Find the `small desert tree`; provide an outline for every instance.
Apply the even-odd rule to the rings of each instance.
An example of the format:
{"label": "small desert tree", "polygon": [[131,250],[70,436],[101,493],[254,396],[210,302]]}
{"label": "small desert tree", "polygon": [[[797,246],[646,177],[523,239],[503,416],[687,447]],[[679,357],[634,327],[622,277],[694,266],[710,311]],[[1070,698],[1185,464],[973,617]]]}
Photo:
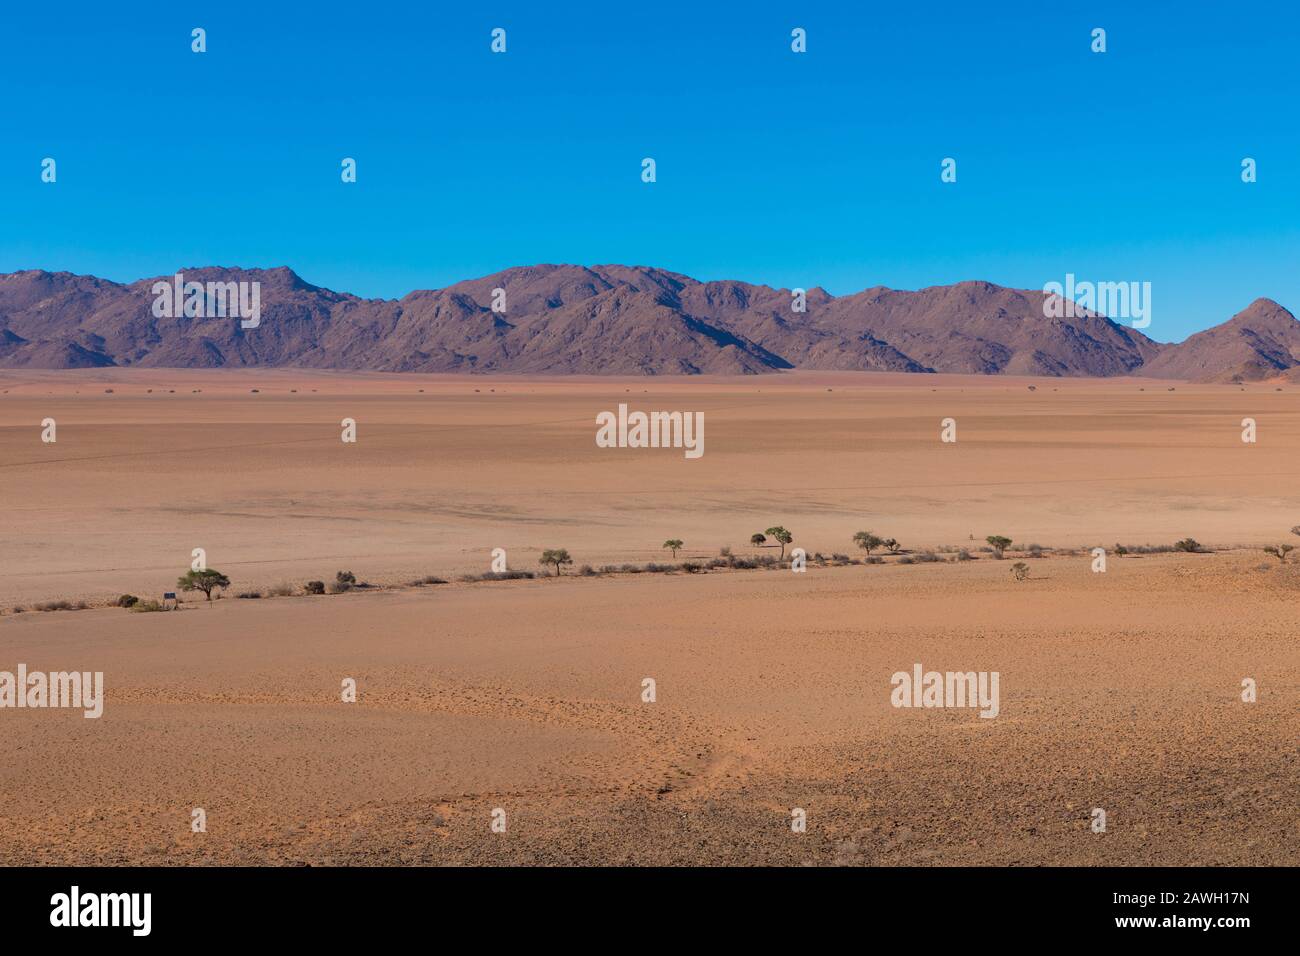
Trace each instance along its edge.
{"label": "small desert tree", "polygon": [[685,545],[681,539],[670,539],[665,541],[662,548],[671,550],[673,558],[675,559],[678,550],[682,548]]}
{"label": "small desert tree", "polygon": [[861,549],[865,550],[869,557],[873,549],[884,545],[885,541],[870,531],[858,531],[853,537],[853,542]]}
{"label": "small desert tree", "polygon": [[1276,546],[1267,546],[1263,548],[1264,552],[1278,558],[1281,563],[1286,563],[1288,553],[1294,550],[1294,546],[1283,544]]}
{"label": "small desert tree", "polygon": [[227,576],[214,569],[206,569],[201,571],[191,570],[178,579],[177,586],[183,591],[202,591],[208,601],[212,601],[211,594],[214,589],[224,589],[229,587],[231,583]]}
{"label": "small desert tree", "polygon": [[883,546],[888,549],[891,554],[897,554],[901,549],[900,543],[895,539],[891,537],[884,540],[883,542]]}
{"label": "small desert tree", "polygon": [[793,539],[792,533],[780,525],[766,529],[765,534],[780,543],[781,547],[780,561],[784,559],[784,552],[785,546],[791,543]]}
{"label": "small desert tree", "polygon": [[761,533],[754,533],[749,540],[754,547],[761,547],[766,544],[767,539],[765,535]]}
{"label": "small desert tree", "polygon": [[1010,548],[1012,543],[1012,539],[999,535],[991,535],[986,537],[986,541],[991,547],[997,551],[1004,551]]}
{"label": "small desert tree", "polygon": [[545,549],[538,563],[544,566],[555,566],[556,576],[560,576],[562,565],[571,565],[573,561],[566,549]]}
{"label": "small desert tree", "polygon": [[1024,581],[1028,577],[1029,567],[1025,562],[1016,562],[1011,566],[1011,571],[1017,581]]}

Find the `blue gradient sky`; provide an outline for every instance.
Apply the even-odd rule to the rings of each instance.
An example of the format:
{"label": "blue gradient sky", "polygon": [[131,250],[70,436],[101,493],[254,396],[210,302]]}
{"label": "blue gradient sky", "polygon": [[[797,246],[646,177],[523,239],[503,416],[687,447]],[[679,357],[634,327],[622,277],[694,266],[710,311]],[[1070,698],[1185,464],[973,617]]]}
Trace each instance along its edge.
{"label": "blue gradient sky", "polygon": [[[850,292],[874,285],[913,288],[974,278],[1035,289],[1072,271],[1079,279],[1153,282],[1151,336],[1168,342],[1225,319],[1262,294],[1300,311],[1300,82],[1294,58],[1300,23],[1294,4],[1106,3],[652,3],[599,6],[583,4],[316,4],[282,12],[269,3],[9,4],[0,18],[0,271],[43,267],[131,280],[196,265],[291,266],[310,282],[362,295],[392,297],[521,264],[552,262],[652,264],[688,274]],[[791,27],[808,29],[809,53],[790,53]],[[489,31],[507,28],[509,53],[489,53]],[[191,27],[208,29],[208,53],[189,52]],[[340,183],[341,157],[358,159],[359,182]],[[641,157],[656,157],[659,182],[640,183]],[[958,183],[940,183],[940,159],[958,159]],[[1242,157],[1258,159],[1260,182],[1240,182]],[[1092,27],[1108,29],[1108,53],[1089,52]],[[41,158],[58,160],[58,184],[40,183]]]}

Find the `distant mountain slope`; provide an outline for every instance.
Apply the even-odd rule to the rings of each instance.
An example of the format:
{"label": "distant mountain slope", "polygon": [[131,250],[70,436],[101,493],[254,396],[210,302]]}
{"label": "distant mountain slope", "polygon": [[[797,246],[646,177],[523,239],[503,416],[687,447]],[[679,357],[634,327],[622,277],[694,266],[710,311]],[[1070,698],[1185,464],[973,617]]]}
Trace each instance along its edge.
{"label": "distant mountain slope", "polygon": [[[806,312],[791,311],[791,291],[734,281],[700,282],[683,275],[649,267],[542,265],[518,268],[393,300],[364,299],[311,285],[286,268],[259,270],[208,267],[183,270],[187,282],[260,282],[260,326],[244,330],[237,318],[155,317],[152,286],[170,275],[124,285],[88,276],[32,271],[0,275],[0,367],[64,368],[98,366],[193,367],[295,367],[390,371],[585,374],[755,374],[791,368],[1070,376],[1159,375],[1169,377],[1268,376],[1300,364],[1300,322],[1275,303],[1261,299],[1231,321],[1176,345],[1162,345],[1103,316],[1044,317],[1044,294],[973,281],[906,292],[877,287],[837,298],[816,287],[806,292]],[[504,290],[505,312],[491,310],[495,289]]]}
{"label": "distant mountain slope", "polygon": [[1192,336],[1179,345],[1168,348],[1142,369],[1142,374],[1154,377],[1220,381],[1254,381],[1276,377],[1300,366],[1300,324],[1291,312],[1270,299],[1260,298],[1226,322]]}

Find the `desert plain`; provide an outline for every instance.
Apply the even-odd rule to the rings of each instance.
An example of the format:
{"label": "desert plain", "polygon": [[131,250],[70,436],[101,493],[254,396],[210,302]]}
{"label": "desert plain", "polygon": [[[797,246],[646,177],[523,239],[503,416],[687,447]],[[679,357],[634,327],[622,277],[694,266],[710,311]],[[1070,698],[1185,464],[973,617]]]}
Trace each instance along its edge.
{"label": "desert plain", "polygon": [[[1300,411],[1295,384],[1204,385],[1140,379],[1066,379],[812,372],[721,378],[608,378],[100,369],[0,373],[0,669],[103,671],[105,712],[0,709],[0,864],[378,864],[1199,865],[1295,863],[1300,838],[1300,563],[1265,555],[1300,524]],[[670,561],[662,542],[683,539],[678,561],[778,554],[749,537],[780,524],[808,554],[863,556],[851,540],[859,529],[898,539],[904,552],[878,564],[579,575],[579,567]],[[890,677],[919,663],[930,670],[999,672],[1000,713],[892,707]],[[597,448],[595,416],[618,407],[704,412],[706,450]],[[180,611],[142,614],[111,606],[122,592],[155,599],[174,589],[197,547],[232,583],[218,601],[183,593]],[[566,548],[575,560],[560,578],[470,582],[501,548],[511,568],[538,572],[543,549]],[[345,569],[373,588],[304,597],[302,584]],[[1114,544],[1166,546],[1191,536],[1205,553],[1116,553]],[[995,533],[1017,542],[1004,561],[979,548]],[[83,610],[37,611],[50,600],[86,603]],[[1092,546],[1108,548],[1106,572],[1093,572]],[[357,442],[340,441],[342,419],[356,420]],[[945,418],[955,419],[957,442],[939,441]],[[1243,418],[1256,420],[1257,441],[1242,442]],[[56,420],[57,442],[41,441],[44,419]],[[340,682],[351,678],[358,700],[341,701]],[[806,811],[806,832],[792,830],[792,810]],[[206,833],[191,830],[194,809],[204,809]],[[900,563],[928,550],[941,561]]]}

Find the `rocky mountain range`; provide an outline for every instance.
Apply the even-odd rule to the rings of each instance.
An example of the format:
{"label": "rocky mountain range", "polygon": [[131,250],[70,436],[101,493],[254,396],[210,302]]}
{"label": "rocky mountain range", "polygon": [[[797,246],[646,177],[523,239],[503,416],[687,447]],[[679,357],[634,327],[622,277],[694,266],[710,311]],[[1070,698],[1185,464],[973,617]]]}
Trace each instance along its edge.
{"label": "rocky mountain range", "polygon": [[1261,298],[1224,323],[1176,344],[1162,344],[1091,311],[1064,318],[1047,318],[1042,291],[1015,290],[976,280],[906,292],[879,287],[837,298],[818,288],[807,290],[805,312],[792,311],[792,291],[734,281],[703,282],[652,267],[540,265],[516,268],[436,290],[415,291],[398,300],[366,299],[312,285],[285,267],[266,270],[208,267],[182,269],[185,283],[258,283],[260,313],[254,328],[210,307],[158,311],[155,283],[173,284],[172,275],[123,284],[89,276],[33,270],[0,275],[0,367],[272,367],[421,372],[588,374],[750,374],[802,369],[1076,376],[1140,375],[1175,379],[1253,381],[1285,376],[1300,368],[1300,322],[1278,303]]}

